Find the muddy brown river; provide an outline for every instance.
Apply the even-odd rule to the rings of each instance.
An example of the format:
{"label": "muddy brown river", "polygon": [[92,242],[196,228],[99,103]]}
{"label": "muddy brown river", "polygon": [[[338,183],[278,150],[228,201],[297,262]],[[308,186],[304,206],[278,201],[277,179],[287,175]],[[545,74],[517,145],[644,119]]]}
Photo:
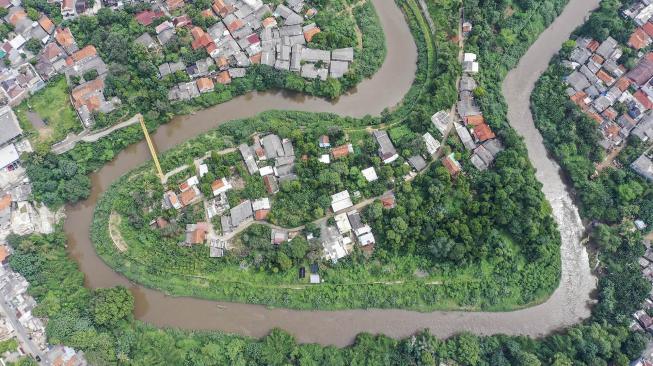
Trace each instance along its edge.
{"label": "muddy brown river", "polygon": [[[343,346],[351,343],[360,332],[381,333],[398,338],[428,327],[435,336],[446,337],[462,331],[469,331],[480,335],[501,334],[540,336],[573,324],[589,315],[588,303],[596,282],[590,272],[587,253],[580,243],[583,227],[576,208],[561,178],[557,164],[548,158],[539,132],[535,129],[529,109],[529,96],[538,77],[546,68],[548,61],[575,27],[581,24],[590,11],[598,5],[599,0],[571,0],[563,13],[538,39],[507,78],[503,87],[509,107],[509,118],[512,125],[525,139],[533,165],[537,168],[537,176],[544,186],[544,192],[552,207],[562,235],[562,278],[560,286],[546,302],[530,308],[511,312],[463,312],[459,311],[422,313],[413,311],[380,309],[333,311],[305,311],[268,308],[260,305],[220,302],[184,297],[174,297],[133,283],[111,269],[98,257],[89,238],[89,231],[97,199],[118,177],[151,159],[144,142],[133,145],[118,154],[114,160],[92,175],[92,193],[87,200],[68,207],[65,228],[69,241],[69,251],[85,274],[87,287],[94,288],[122,285],[131,289],[135,296],[136,304],[135,314],[138,319],[157,326],[204,330],[217,330],[255,337],[263,336],[276,326],[294,334],[298,341]],[[384,109],[398,104],[412,84],[416,67],[416,47],[402,13],[392,0],[373,0],[385,32],[388,54],[383,65],[374,77],[361,83],[356,90],[334,102],[282,93],[252,93],[189,116],[180,117],[158,128],[152,137],[159,151],[163,151],[230,120],[249,117],[269,109],[282,109],[337,113],[349,116],[377,115]]]}

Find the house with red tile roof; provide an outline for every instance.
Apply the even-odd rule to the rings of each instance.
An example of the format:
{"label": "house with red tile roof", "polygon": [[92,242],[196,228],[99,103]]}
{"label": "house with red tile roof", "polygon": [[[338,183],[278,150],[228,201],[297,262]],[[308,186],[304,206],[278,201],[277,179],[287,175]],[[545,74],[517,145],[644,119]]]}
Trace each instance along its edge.
{"label": "house with red tile roof", "polygon": [[615,82],[614,78],[602,69],[596,73],[596,75],[606,86],[610,86]]}
{"label": "house with red tile roof", "polygon": [[332,149],[331,154],[334,160],[337,159],[348,156],[349,154],[353,153],[353,148],[352,144],[346,144],[334,148]]}
{"label": "house with red tile roof", "polygon": [[60,46],[69,54],[71,54],[78,50],[77,44],[69,28],[59,28],[55,30],[55,39]]}
{"label": "house with red tile roof", "polygon": [[648,36],[653,38],[653,23],[649,22],[645,23],[641,28]]}
{"label": "house with red tile roof", "polygon": [[216,81],[221,84],[227,84],[231,83],[231,79],[230,75],[228,71],[221,71],[216,78]]}
{"label": "house with red tile roof", "polygon": [[206,77],[202,77],[202,78],[197,79],[196,83],[199,91],[202,93],[210,92],[214,90],[214,84],[212,80],[210,78]]}
{"label": "house with red tile roof", "polygon": [[453,153],[450,155],[446,156],[441,159],[443,165],[452,177],[456,177],[461,171],[462,169],[460,164],[454,157]]}
{"label": "house with red tile roof", "polygon": [[38,22],[39,24],[43,29],[47,33],[51,35],[55,28],[54,24],[47,16],[43,15],[39,18]]}
{"label": "house with red tile roof", "polygon": [[595,40],[592,40],[588,43],[587,48],[587,49],[591,51],[593,54],[599,48],[600,44],[599,42]]}
{"label": "house with red tile roof", "polygon": [[639,90],[633,94],[633,96],[637,101],[643,105],[645,109],[652,109],[653,107],[653,103],[648,97],[642,90]]}
{"label": "house with red tile roof", "polygon": [[307,42],[311,42],[313,37],[317,34],[321,32],[320,28],[316,26],[316,27],[309,28],[309,29],[303,32],[305,39]]}
{"label": "house with red tile roof", "polygon": [[489,126],[485,123],[482,123],[475,126],[474,126],[473,130],[473,134],[477,141],[484,142],[488,140],[492,139],[496,137],[494,133]]}
{"label": "house with red tile roof", "polygon": [[76,16],[75,0],[63,0],[61,3],[61,14],[64,18],[65,19],[71,18]]}
{"label": "house with red tile roof", "polygon": [[86,127],[90,127],[93,122],[93,113],[96,112],[109,113],[115,109],[115,105],[113,101],[107,101],[105,98],[103,93],[105,85],[102,76],[78,86],[72,90],[71,97],[73,105],[77,111],[80,118]]}
{"label": "house with red tile roof", "polygon": [[215,18],[215,14],[212,9],[206,9],[201,12],[201,15],[206,18]]}
{"label": "house with red tile roof", "polygon": [[142,25],[147,26],[148,26],[153,23],[153,21],[165,15],[163,12],[159,11],[146,10],[138,13],[134,17],[137,22]]}
{"label": "house with red tile roof", "polygon": [[623,92],[627,90],[628,89],[630,85],[630,81],[627,78],[623,77],[619,79],[618,79],[615,85],[619,90]]}
{"label": "house with red tile roof", "polygon": [[631,47],[637,50],[642,49],[646,47],[651,43],[651,39],[647,33],[640,27],[635,30],[631,35],[627,43]]}
{"label": "house with red tile roof", "polygon": [[97,56],[97,49],[92,45],[88,45],[86,46],[80,50],[73,53],[70,58],[71,62],[71,64],[76,63],[84,62],[91,58],[95,56]]}
{"label": "house with red tile roof", "polygon": [[173,11],[180,8],[184,6],[185,4],[184,0],[166,0],[166,5],[169,11]]}
{"label": "house with red tile roof", "polygon": [[208,223],[204,222],[199,222],[196,224],[188,224],[186,227],[186,238],[185,243],[188,245],[194,245],[203,244],[206,240],[207,233],[209,228]]}

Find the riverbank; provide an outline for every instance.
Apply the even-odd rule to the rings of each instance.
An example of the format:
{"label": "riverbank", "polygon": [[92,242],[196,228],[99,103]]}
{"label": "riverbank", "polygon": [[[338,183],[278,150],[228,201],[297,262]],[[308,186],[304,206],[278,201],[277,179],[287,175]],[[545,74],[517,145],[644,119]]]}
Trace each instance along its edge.
{"label": "riverbank", "polygon": [[[444,337],[467,329],[484,335],[498,333],[540,335],[563,326],[575,323],[579,319],[575,316],[569,317],[555,315],[566,313],[566,306],[586,306],[586,299],[576,296],[567,304],[546,302],[535,307],[509,313],[475,313],[453,312],[417,313],[398,310],[388,310],[333,312],[300,312],[281,309],[270,310],[256,305],[232,304],[181,298],[168,297],[161,293],[133,286],[137,301],[136,316],[146,321],[161,325],[201,329],[216,329],[256,336],[264,335],[272,326],[280,326],[298,335],[300,341],[333,344],[348,344],[359,331],[380,332],[396,337],[406,336],[423,327],[428,327],[438,336]],[[131,169],[143,162],[148,157],[144,145],[138,145],[118,155],[115,161],[102,169],[93,178],[94,192],[90,201],[76,205],[70,209],[66,227],[69,233],[80,233],[69,236],[72,253],[82,260],[81,267],[88,274],[86,283],[93,287],[121,284],[130,285],[125,279],[110,271],[95,255],[87,239],[90,217],[97,195],[122,173]],[[201,120],[196,116],[215,119],[208,110],[186,118],[185,129],[160,129],[154,138],[160,149],[166,149],[205,128],[189,122]],[[582,22],[584,15],[592,8],[591,4],[573,0],[562,14],[573,19],[563,27],[550,27],[547,32],[562,32]],[[225,105],[223,118],[230,119],[237,117],[236,111]],[[583,289],[573,287],[574,283],[561,282],[571,292],[585,293]],[[260,106],[259,100],[267,100],[265,95],[251,104],[250,113],[255,113]],[[342,106],[338,105],[329,108],[363,111],[350,105],[346,101]],[[546,52],[555,52],[560,45],[551,43],[547,45]],[[320,332],[312,332],[303,325],[310,323]],[[408,38],[404,39],[403,45],[412,44],[409,31]],[[388,43],[389,60],[395,50]],[[181,306],[186,310],[182,315],[177,310]],[[570,258],[563,258],[563,271],[566,261]],[[170,317],[171,312],[180,316]],[[383,23],[383,11],[379,11]],[[330,336],[338,333],[337,339]]]}

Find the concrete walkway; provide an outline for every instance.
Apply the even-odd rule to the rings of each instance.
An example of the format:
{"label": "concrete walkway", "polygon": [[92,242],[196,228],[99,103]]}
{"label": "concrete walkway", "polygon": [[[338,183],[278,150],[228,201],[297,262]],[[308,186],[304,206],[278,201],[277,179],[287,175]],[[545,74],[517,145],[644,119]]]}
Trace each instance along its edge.
{"label": "concrete walkway", "polygon": [[139,122],[140,113],[133,116],[133,117],[126,121],[121,122],[108,128],[92,133],[87,128],[78,135],[72,134],[68,135],[64,140],[52,146],[52,152],[56,154],[62,154],[74,148],[78,142],[82,141],[85,142],[94,142],[112,133],[113,132],[135,124]]}

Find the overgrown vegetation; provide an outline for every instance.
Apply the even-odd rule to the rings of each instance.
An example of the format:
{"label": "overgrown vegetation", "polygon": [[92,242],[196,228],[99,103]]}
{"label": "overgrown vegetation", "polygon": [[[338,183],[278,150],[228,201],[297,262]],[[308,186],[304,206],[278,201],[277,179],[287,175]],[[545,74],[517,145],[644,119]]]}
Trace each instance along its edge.
{"label": "overgrown vegetation", "polygon": [[[627,365],[629,360],[638,356],[647,341],[642,334],[628,332],[626,328],[596,323],[577,326],[563,334],[556,334],[539,341],[523,337],[508,337],[504,336],[478,337],[466,332],[446,340],[439,340],[425,331],[399,341],[383,336],[375,336],[365,333],[358,335],[353,345],[342,349],[311,344],[298,344],[292,336],[277,328],[260,340],[216,332],[187,332],[171,329],[157,329],[132,320],[130,308],[133,304],[123,288],[93,292],[83,286],[83,276],[76,265],[67,255],[65,248],[65,235],[59,230],[56,234],[9,238],[9,242],[15,249],[10,265],[25,276],[30,283],[29,291],[35,296],[39,304],[35,311],[36,315],[50,317],[46,330],[51,343],[61,343],[83,350],[90,364],[101,365],[183,365],[289,365],[438,365],[442,362],[454,361],[462,365],[590,365]],[[105,306],[99,317],[97,310],[99,304],[117,304],[117,306]],[[112,322],[103,322],[108,317]]]}
{"label": "overgrown vegetation", "polygon": [[[74,110],[70,102],[68,86],[64,77],[60,77],[50,81],[46,87],[24,101],[14,109],[23,129],[33,133],[34,138],[32,140],[38,144],[43,144],[45,149],[49,149],[52,142],[56,142],[64,139],[68,133],[81,131],[83,127]],[[36,113],[35,118],[43,120],[44,126],[35,128],[30,121],[29,113]]]}

